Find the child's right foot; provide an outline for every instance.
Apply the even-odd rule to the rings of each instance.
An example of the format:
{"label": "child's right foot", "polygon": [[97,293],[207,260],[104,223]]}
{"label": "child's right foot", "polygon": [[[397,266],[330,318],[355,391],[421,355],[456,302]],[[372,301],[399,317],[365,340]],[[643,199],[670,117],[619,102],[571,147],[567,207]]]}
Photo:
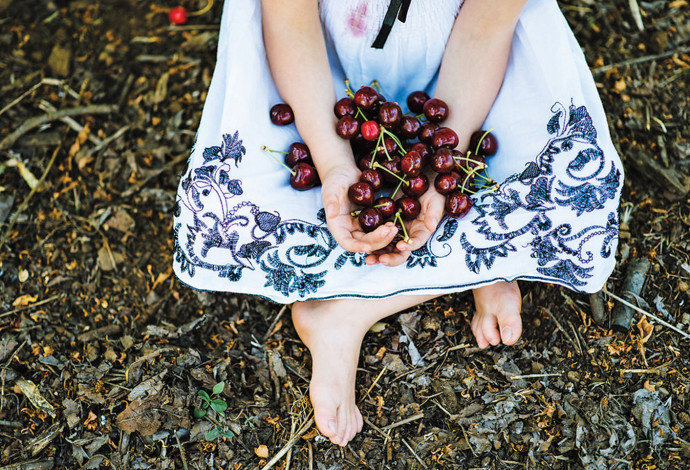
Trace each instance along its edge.
{"label": "child's right foot", "polygon": [[501,281],[496,283],[473,290],[476,312],[471,322],[471,328],[479,347],[483,349],[490,345],[497,345],[501,343],[511,345],[518,341],[522,331],[522,324],[520,315],[521,309],[521,295],[517,282],[508,283]]}

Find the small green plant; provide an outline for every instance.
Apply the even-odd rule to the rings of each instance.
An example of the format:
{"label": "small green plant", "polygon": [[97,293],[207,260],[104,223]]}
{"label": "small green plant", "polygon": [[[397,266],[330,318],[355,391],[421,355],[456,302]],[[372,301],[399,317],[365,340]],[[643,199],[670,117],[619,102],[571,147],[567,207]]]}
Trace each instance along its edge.
{"label": "small green plant", "polygon": [[213,388],[210,394],[203,389],[198,391],[198,396],[202,399],[201,407],[194,407],[194,417],[199,418],[206,417],[215,424],[204,438],[208,441],[212,441],[220,437],[230,438],[234,437],[234,433],[207,413],[209,408],[221,417],[225,417],[225,411],[228,406],[226,402],[218,396],[223,392],[225,386],[225,382],[218,382]]}

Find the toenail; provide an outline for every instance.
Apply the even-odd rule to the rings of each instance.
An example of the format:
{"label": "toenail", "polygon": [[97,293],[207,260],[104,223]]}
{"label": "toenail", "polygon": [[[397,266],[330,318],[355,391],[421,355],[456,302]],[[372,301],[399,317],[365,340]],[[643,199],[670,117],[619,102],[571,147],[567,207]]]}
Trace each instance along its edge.
{"label": "toenail", "polygon": [[509,341],[512,339],[513,335],[513,333],[512,328],[508,327],[506,327],[501,331],[502,339],[505,341]]}
{"label": "toenail", "polygon": [[334,432],[338,431],[337,430],[337,427],[336,422],[334,419],[330,419],[328,423],[329,429]]}

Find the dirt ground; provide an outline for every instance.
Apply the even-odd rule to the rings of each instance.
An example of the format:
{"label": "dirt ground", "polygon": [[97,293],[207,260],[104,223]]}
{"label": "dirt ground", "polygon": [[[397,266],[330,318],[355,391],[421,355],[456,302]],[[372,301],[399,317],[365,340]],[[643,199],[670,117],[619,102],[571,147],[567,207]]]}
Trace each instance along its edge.
{"label": "dirt ground", "polygon": [[[174,1],[0,0],[0,469],[137,469],[266,468],[322,469],[523,468],[653,469],[690,468],[690,199],[690,6],[687,0],[621,1],[565,0],[559,3],[583,48],[598,86],[626,172],[617,266],[602,295],[593,298],[548,284],[523,284],[525,333],[517,346],[476,349],[469,327],[473,303],[467,294],[445,296],[380,323],[366,338],[356,384],[365,428],[346,449],[331,445],[313,429],[308,399],[309,353],[294,332],[287,309],[258,298],[197,292],[179,284],[172,273],[172,213],[177,185],[196,131],[213,68],[221,7],[217,4],[182,27],[171,27],[166,16]],[[643,311],[625,309],[613,295],[623,296]],[[189,11],[203,8],[205,1],[184,0]],[[210,404],[204,417],[195,417],[194,408]],[[612,328],[613,321],[630,323],[630,330]]]}

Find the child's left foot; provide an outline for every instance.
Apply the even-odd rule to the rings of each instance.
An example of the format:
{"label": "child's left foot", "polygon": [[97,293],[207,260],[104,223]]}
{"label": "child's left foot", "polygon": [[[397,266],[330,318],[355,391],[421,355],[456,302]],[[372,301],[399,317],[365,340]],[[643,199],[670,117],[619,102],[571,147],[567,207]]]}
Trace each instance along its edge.
{"label": "child's left foot", "polygon": [[517,342],[522,332],[522,324],[520,315],[521,309],[521,295],[517,282],[508,283],[501,281],[496,283],[473,290],[476,312],[471,322],[471,328],[480,348],[487,348],[490,344],[496,346],[501,343],[511,345]]}

